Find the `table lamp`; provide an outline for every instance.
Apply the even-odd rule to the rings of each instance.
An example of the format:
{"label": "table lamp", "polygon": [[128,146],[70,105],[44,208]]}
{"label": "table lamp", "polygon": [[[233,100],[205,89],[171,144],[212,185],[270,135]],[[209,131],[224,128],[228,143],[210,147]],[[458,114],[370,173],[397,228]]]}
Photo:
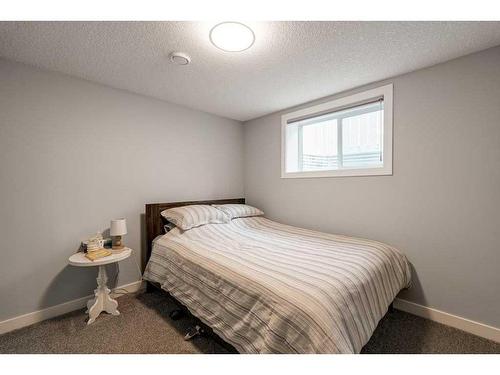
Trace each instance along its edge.
{"label": "table lamp", "polygon": [[122,243],[122,236],[126,234],[127,234],[126,220],[124,218],[120,219],[111,220],[110,229],[110,234],[112,237],[112,249],[115,250],[123,250],[124,248],[123,244]]}

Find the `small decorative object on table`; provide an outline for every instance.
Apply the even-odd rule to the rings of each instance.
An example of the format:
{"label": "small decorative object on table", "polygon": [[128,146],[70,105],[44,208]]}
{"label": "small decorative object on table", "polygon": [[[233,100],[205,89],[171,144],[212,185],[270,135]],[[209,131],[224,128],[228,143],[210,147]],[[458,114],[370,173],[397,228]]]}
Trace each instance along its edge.
{"label": "small decorative object on table", "polygon": [[110,238],[105,238],[104,241],[104,245],[103,247],[107,249],[111,249],[112,247],[112,239]]}
{"label": "small decorative object on table", "polygon": [[110,229],[110,234],[113,238],[112,251],[114,254],[119,253],[123,251],[124,247],[122,243],[122,235],[128,234],[127,233],[126,220],[124,218],[120,219],[111,220]]}
{"label": "small decorative object on table", "polygon": [[86,252],[85,256],[92,261],[101,258],[108,256],[112,254],[110,251],[103,249],[104,241],[101,233],[97,233],[95,236],[90,238],[86,243]]}
{"label": "small decorative object on table", "polygon": [[95,236],[91,237],[86,241],[82,242],[86,245],[86,251],[89,252],[98,250],[103,248],[104,242],[102,235],[99,231]]}

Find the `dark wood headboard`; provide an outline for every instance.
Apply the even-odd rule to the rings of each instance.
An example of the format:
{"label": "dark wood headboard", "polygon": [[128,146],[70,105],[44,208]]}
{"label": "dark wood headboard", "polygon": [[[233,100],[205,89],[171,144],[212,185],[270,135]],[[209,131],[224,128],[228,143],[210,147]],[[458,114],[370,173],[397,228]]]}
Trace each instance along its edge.
{"label": "dark wood headboard", "polygon": [[245,204],[245,198],[237,198],[233,199],[223,199],[217,200],[195,201],[181,202],[159,203],[145,204],[146,234],[146,262],[149,260],[152,249],[152,241],[158,236],[164,234],[164,225],[166,221],[161,215],[161,211],[171,208],[189,205],[197,205],[226,204]]}

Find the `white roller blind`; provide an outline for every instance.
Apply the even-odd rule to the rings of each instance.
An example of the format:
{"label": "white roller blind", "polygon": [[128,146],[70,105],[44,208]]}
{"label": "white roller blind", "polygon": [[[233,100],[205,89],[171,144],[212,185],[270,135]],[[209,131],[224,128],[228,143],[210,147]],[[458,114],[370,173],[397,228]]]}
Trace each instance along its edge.
{"label": "white roller blind", "polygon": [[297,121],[290,122],[287,126],[287,147],[288,151],[287,172],[320,171],[347,168],[354,168],[375,167],[383,164],[383,99],[378,99],[377,101],[363,104],[316,116],[310,116]]}

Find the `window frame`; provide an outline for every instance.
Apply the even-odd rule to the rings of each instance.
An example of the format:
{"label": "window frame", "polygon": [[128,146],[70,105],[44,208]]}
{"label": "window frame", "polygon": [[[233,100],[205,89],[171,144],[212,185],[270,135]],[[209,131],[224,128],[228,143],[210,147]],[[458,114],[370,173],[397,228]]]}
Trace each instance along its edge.
{"label": "window frame", "polygon": [[[393,174],[392,166],[393,162],[393,84],[389,84],[378,87],[323,103],[295,111],[287,113],[281,116],[281,178],[308,178],[360,176],[380,176]],[[380,167],[358,168],[347,168],[331,170],[291,172],[286,172],[286,128],[289,122],[295,120],[305,117],[313,117],[360,105],[379,98],[383,98],[384,104],[383,143],[382,156],[383,154],[383,165]],[[339,122],[338,126],[342,126]],[[338,143],[342,143],[340,139]]]}

